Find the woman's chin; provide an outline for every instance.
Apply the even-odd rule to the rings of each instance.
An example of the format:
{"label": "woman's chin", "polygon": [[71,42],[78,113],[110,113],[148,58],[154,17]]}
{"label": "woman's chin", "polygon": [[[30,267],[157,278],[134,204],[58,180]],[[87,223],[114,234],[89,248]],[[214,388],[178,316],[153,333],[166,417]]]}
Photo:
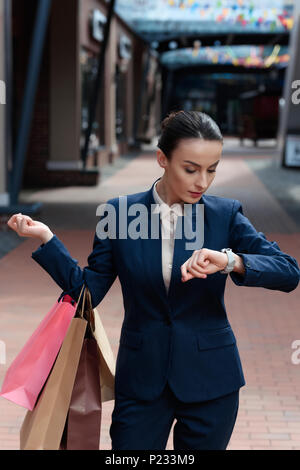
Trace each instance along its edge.
{"label": "woman's chin", "polygon": [[192,204],[196,203],[200,201],[202,197],[202,195],[197,197],[188,196],[184,202],[187,203]]}

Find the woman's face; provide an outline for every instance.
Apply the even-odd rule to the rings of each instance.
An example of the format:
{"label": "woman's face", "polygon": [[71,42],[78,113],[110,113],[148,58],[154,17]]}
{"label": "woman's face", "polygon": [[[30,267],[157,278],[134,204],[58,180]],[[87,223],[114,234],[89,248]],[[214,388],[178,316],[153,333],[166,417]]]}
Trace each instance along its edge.
{"label": "woman's face", "polygon": [[157,159],[160,166],[166,170],[163,179],[167,186],[168,195],[171,201],[171,204],[175,202],[194,203],[198,202],[214,180],[218,163],[219,163],[223,147],[221,142],[204,140],[197,138],[192,138],[188,139],[181,139],[172,154],[169,161],[163,152],[159,148],[157,152]]}

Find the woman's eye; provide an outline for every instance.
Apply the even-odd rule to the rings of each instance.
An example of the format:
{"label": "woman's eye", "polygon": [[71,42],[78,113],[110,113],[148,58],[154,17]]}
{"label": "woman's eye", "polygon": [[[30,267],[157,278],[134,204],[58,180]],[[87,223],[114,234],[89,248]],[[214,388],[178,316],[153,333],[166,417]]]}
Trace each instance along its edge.
{"label": "woman's eye", "polygon": [[[185,169],[186,172],[190,174],[194,173],[197,171],[195,170]],[[208,173],[214,173],[217,171],[215,170],[208,170]]]}

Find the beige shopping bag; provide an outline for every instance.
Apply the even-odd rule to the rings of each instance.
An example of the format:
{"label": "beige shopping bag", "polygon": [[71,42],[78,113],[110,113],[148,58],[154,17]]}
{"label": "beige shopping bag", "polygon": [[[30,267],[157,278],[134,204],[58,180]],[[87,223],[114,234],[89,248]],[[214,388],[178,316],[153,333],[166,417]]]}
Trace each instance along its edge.
{"label": "beige shopping bag", "polygon": [[88,323],[72,395],[60,449],[65,450],[98,450],[100,445],[100,437],[102,410],[102,402],[110,400],[114,398],[114,386],[115,362],[113,353],[101,320],[95,308],[93,310],[90,291],[86,287],[84,295],[83,318],[87,319]]}
{"label": "beige shopping bag", "polygon": [[89,320],[89,326],[92,334],[96,340],[99,349],[100,367],[99,366],[100,374],[101,396],[102,403],[111,400],[115,399],[114,389],[116,361],[100,316],[96,308],[93,309],[90,291],[85,288],[85,299],[83,316]]}
{"label": "beige shopping bag", "polygon": [[103,325],[100,317],[96,308],[94,308],[94,312],[95,328],[93,333],[98,345],[100,354],[100,373],[101,395],[101,401],[103,402],[115,399],[114,388],[116,361],[107,336]]}

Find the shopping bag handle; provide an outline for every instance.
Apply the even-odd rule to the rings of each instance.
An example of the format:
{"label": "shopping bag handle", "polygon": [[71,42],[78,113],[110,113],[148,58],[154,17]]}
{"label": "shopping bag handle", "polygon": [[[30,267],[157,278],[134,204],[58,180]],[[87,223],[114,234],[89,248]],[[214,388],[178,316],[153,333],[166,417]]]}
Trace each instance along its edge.
{"label": "shopping bag handle", "polygon": [[[84,281],[70,290],[78,289],[77,288],[81,286],[81,290],[78,299],[76,303],[76,308],[75,317],[78,317],[83,319],[85,316],[84,314],[87,310],[88,314],[85,319],[87,320],[93,332],[95,330],[94,315],[94,314],[92,306],[91,294],[89,290]],[[69,295],[64,292],[61,295],[58,301],[64,296]],[[82,302],[79,310],[78,306],[79,306],[82,295],[83,295]],[[66,291],[69,292],[71,291]]]}
{"label": "shopping bag handle", "polygon": [[81,306],[81,309],[76,312],[77,317],[77,313],[80,318],[87,320],[89,328],[92,334],[95,330],[95,326],[94,311],[92,305],[91,295],[89,290],[87,286],[85,285],[81,288],[81,292],[78,300],[78,304],[79,306],[79,301],[83,291],[83,298]]}
{"label": "shopping bag handle", "polygon": [[[73,287],[74,288],[62,292],[58,299],[58,301],[59,303],[62,297],[66,297],[69,298],[67,296],[71,297],[72,301],[73,300],[72,304],[74,304],[75,301],[73,297],[69,295],[71,292],[79,288],[79,287],[84,285],[84,281],[81,281],[80,284],[77,285]],[[78,303],[79,299],[78,299],[77,303]]]}
{"label": "shopping bag handle", "polygon": [[83,300],[81,308],[80,317],[83,318],[84,307],[85,297],[86,287],[84,283],[83,284],[78,298],[77,305],[77,309],[80,302],[80,299],[83,291]]}

